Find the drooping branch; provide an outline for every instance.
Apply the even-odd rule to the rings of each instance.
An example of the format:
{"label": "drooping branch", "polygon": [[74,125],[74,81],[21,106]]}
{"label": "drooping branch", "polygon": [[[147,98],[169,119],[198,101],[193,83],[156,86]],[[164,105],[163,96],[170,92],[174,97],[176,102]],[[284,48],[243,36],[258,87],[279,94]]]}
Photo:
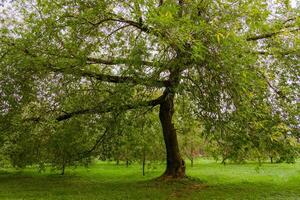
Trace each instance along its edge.
{"label": "drooping branch", "polygon": [[289,55],[296,54],[299,52],[295,50],[283,51],[275,51],[273,52],[269,51],[260,50],[256,51],[252,51],[249,53],[263,55],[269,56],[267,55],[280,55],[284,56]]}
{"label": "drooping branch", "polygon": [[258,40],[270,38],[277,35],[281,34],[285,32],[296,32],[300,31],[300,27],[297,27],[297,28],[286,30],[281,30],[273,32],[257,35],[248,37],[248,38],[245,39],[248,41],[256,41]]}
{"label": "drooping branch", "polygon": [[[169,37],[168,33],[165,31],[160,31],[154,28],[147,25],[142,21],[144,20],[135,21],[128,19],[113,13],[110,13],[111,16],[108,17],[97,22],[92,22],[86,19],[85,20],[90,24],[96,27],[97,27],[107,22],[117,22],[122,23],[126,25],[128,25],[141,31],[142,32],[149,34],[151,34],[157,37],[162,37],[166,38]],[[163,3],[163,1],[161,1],[161,6]]]}
{"label": "drooping branch", "polygon": [[0,62],[8,53],[8,51],[4,52],[1,56],[0,54]]}
{"label": "drooping branch", "polygon": [[[114,13],[107,13],[107,16],[104,18],[100,19],[100,20],[95,22],[91,21],[86,18],[83,17],[82,19],[86,21],[89,24],[93,26],[97,27],[105,23],[110,22],[119,22],[124,23],[128,25],[138,29],[146,33],[150,33],[151,32],[151,28],[142,23],[142,21],[137,22],[129,19],[125,19],[125,18]],[[65,18],[77,18],[80,16],[73,15],[69,13],[62,16]]]}
{"label": "drooping branch", "polygon": [[289,22],[294,21],[299,17],[300,17],[300,16],[295,16],[296,17],[292,17],[287,19],[283,22],[283,24],[287,24]]}
{"label": "drooping branch", "polygon": [[124,111],[142,108],[145,107],[154,107],[160,104],[165,96],[163,95],[158,98],[153,100],[148,101],[136,102],[138,103],[125,104],[118,107],[114,106],[108,106],[104,104],[106,103],[101,103],[97,106],[93,107],[94,108],[84,109],[67,113],[61,115],[56,118],[57,121],[63,121],[71,118],[75,116],[87,114],[101,114],[110,112],[115,111]]}
{"label": "drooping branch", "polygon": [[96,150],[96,149],[104,140],[108,133],[108,128],[105,128],[105,130],[103,134],[96,140],[94,145],[89,149],[85,151],[80,153],[78,156],[77,160],[80,160],[87,157],[91,155],[92,152]]}
{"label": "drooping branch", "polygon": [[114,30],[107,35],[107,37],[109,37],[121,30],[126,28],[127,27],[131,26],[128,24],[123,26],[122,26]]}
{"label": "drooping branch", "polygon": [[290,102],[291,102],[291,99],[287,97],[287,96],[282,93],[283,92],[279,90],[274,86],[272,85],[270,81],[269,81],[267,77],[263,72],[259,71],[258,72],[266,82],[270,89],[274,92],[282,99],[284,99]]}

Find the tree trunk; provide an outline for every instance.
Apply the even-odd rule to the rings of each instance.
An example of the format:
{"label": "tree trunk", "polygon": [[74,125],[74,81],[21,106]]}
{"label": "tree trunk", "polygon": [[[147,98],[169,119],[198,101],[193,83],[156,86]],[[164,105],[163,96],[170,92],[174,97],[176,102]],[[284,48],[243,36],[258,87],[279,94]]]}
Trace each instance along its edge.
{"label": "tree trunk", "polygon": [[273,163],[273,158],[274,157],[270,156],[270,161],[272,165]]}
{"label": "tree trunk", "polygon": [[178,145],[176,130],[173,123],[172,122],[172,118],[174,111],[174,94],[170,92],[166,92],[165,99],[163,99],[160,105],[160,110],[159,115],[163,131],[164,140],[166,148],[167,164],[166,169],[162,177],[175,178],[182,178],[186,176],[185,171],[185,163],[183,159],[181,157]]}
{"label": "tree trunk", "polygon": [[65,173],[65,163],[63,163],[62,168],[61,175],[64,175]]}
{"label": "tree trunk", "polygon": [[146,158],[146,151],[144,146],[143,150],[143,154],[142,167],[142,172],[143,176],[145,176],[145,172]]}
{"label": "tree trunk", "polygon": [[191,148],[191,153],[190,151],[191,155],[191,159],[190,157],[191,165],[192,168],[193,166],[194,161],[193,163],[194,160],[193,153],[194,151],[192,146]]}
{"label": "tree trunk", "polygon": [[226,161],[227,159],[228,158],[224,157],[223,156],[221,164],[226,165]]}

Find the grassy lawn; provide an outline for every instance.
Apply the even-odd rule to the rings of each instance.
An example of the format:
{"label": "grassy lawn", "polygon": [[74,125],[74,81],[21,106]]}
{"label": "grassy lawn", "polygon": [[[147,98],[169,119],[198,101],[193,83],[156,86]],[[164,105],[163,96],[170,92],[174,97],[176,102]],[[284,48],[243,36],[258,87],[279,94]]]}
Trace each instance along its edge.
{"label": "grassy lawn", "polygon": [[294,165],[288,164],[264,164],[260,167],[256,164],[251,164],[237,165],[231,164],[224,166],[208,160],[199,160],[192,168],[188,167],[187,172],[191,179],[182,181],[172,182],[161,182],[152,180],[163,172],[163,166],[159,166],[155,169],[147,169],[147,173],[144,178],[141,174],[141,167],[138,165],[132,165],[127,168],[123,165],[116,166],[114,163],[97,163],[87,168],[68,169],[65,176],[57,175],[53,172],[38,173],[36,169],[27,169],[20,171],[10,169],[8,170],[0,169],[0,200],[33,199],[50,199],[57,200],[68,199],[73,200],[86,199],[90,200],[97,199],[101,200],[108,199],[140,199],[237,199],[280,199],[284,200],[291,199],[300,199],[300,163]]}

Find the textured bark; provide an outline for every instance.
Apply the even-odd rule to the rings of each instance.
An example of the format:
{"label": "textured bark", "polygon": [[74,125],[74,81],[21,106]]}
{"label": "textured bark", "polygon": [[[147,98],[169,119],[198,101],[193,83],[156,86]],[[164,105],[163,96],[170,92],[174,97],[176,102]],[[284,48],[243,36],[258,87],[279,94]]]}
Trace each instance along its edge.
{"label": "textured bark", "polygon": [[166,170],[162,176],[162,177],[171,178],[183,178],[186,176],[185,171],[185,163],[180,154],[178,143],[177,139],[176,130],[173,123],[172,122],[172,118],[174,111],[174,94],[170,92],[166,92],[165,99],[161,102],[159,115],[163,131],[164,140],[166,148],[167,162]]}

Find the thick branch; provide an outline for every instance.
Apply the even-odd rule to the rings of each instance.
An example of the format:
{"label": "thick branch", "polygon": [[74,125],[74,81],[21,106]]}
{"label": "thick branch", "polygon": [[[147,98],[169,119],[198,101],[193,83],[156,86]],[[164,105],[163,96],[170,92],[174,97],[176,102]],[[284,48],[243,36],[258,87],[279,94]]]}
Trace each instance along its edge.
{"label": "thick branch", "polygon": [[122,105],[119,107],[112,106],[108,106],[103,103],[93,108],[85,109],[72,112],[63,114],[63,115],[57,117],[56,119],[57,121],[61,121],[69,119],[75,116],[86,114],[101,114],[110,112],[115,111],[124,111],[136,109],[146,107],[154,107],[160,104],[162,100],[164,97],[164,95],[162,95],[162,96],[158,98],[153,100],[140,102],[133,104],[126,104]]}
{"label": "thick branch", "polygon": [[[170,82],[166,80],[153,80],[144,78],[129,76],[120,76],[104,74],[85,70],[77,69],[76,70],[76,66],[73,66],[73,69],[71,70],[60,68],[56,68],[52,65],[49,62],[47,65],[50,70],[54,72],[66,74],[76,75],[84,77],[87,77],[94,78],[99,81],[113,83],[124,83],[137,85],[141,85],[151,87],[155,87],[159,88],[164,87],[168,87],[170,84]],[[93,59],[93,60],[98,62],[99,63],[105,63],[113,65],[119,62],[124,62],[121,60],[111,60]]]}
{"label": "thick branch", "polygon": [[[137,61],[125,58],[109,59],[105,59],[90,57],[88,57],[87,60],[88,64],[99,64],[110,65],[127,64],[131,64]],[[143,65],[150,66],[154,66],[155,64],[153,62],[147,61],[138,61]]]}
{"label": "thick branch", "polygon": [[131,26],[141,30],[142,31],[148,33],[150,32],[150,28],[139,22],[137,22],[130,20],[126,19],[122,17],[116,16],[118,15],[112,14],[116,17],[112,17],[100,20],[100,21],[95,23],[88,21],[88,23],[92,24],[94,26],[98,26],[106,22],[110,22],[108,21],[114,22],[118,22],[125,23]]}
{"label": "thick branch", "polygon": [[151,29],[142,23],[141,22],[137,22],[129,20],[122,18],[118,18],[116,19],[111,19],[111,21],[121,22],[124,23],[128,24],[138,29],[139,29],[144,32],[149,33],[150,33]]}
{"label": "thick branch", "polygon": [[[170,84],[170,82],[166,80],[154,80],[142,78],[137,78],[130,76],[118,76],[103,74],[87,71],[79,70],[77,72],[71,73],[69,74],[77,74],[80,76],[94,78],[97,80],[104,82],[115,83],[124,83],[138,85],[142,85],[150,87],[155,87],[159,88],[164,87],[168,87]],[[56,70],[54,71],[58,72],[69,73],[62,70]]]}

